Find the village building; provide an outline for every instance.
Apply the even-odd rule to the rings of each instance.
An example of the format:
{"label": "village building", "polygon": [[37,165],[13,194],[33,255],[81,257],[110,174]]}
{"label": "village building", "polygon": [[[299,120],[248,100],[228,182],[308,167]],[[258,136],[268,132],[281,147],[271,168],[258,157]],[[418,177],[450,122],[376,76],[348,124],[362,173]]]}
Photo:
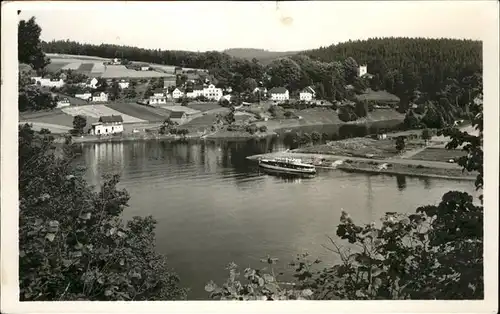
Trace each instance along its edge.
{"label": "village building", "polygon": [[163,89],[156,89],[154,90],[153,91],[153,96],[160,97],[164,97],[165,95],[165,91],[164,93]]}
{"label": "village building", "polygon": [[93,79],[88,79],[86,85],[86,86],[91,88],[93,89],[97,88],[98,80],[97,78],[91,78]]}
{"label": "village building", "polygon": [[118,84],[120,88],[120,89],[124,89],[129,88],[130,82],[129,82],[125,80],[120,80],[122,81],[118,82]]}
{"label": "village building", "polygon": [[174,99],[178,99],[184,96],[184,92],[180,89],[179,88],[175,88],[175,89],[172,93],[172,98]]}
{"label": "village building", "polygon": [[299,99],[305,101],[312,101],[316,96],[316,94],[313,88],[309,86],[300,91],[299,95]]}
{"label": "village building", "polygon": [[92,94],[90,93],[84,93],[80,94],[75,94],[75,96],[73,97],[85,100],[88,100],[92,98]]}
{"label": "village building", "polygon": [[121,133],[123,132],[123,119],[121,115],[113,115],[109,116],[101,116],[97,123],[93,123],[91,128],[90,133],[94,135],[101,135]]}
{"label": "village building", "polygon": [[187,114],[183,111],[172,111],[169,117],[170,119],[171,120],[179,125],[184,123],[187,119]]}
{"label": "village building", "polygon": [[65,84],[64,80],[60,78],[56,79],[51,78],[33,77],[31,79],[36,85],[40,85],[40,86],[52,88],[53,87],[57,88],[61,88]]}
{"label": "village building", "polygon": [[71,105],[71,104],[68,98],[64,98],[62,99],[57,101],[56,105],[56,109],[57,108],[67,107]]}
{"label": "village building", "polygon": [[229,95],[225,95],[220,98],[223,99],[224,99],[228,101],[231,101],[231,95],[227,94]]}
{"label": "village building", "polygon": [[112,65],[119,65],[121,64],[121,60],[117,58],[115,58],[109,63]]}
{"label": "village building", "polygon": [[104,92],[97,92],[92,94],[92,102],[107,102],[108,100],[108,94]]}
{"label": "village building", "polygon": [[167,97],[162,89],[156,89],[153,91],[153,95],[149,97],[149,104],[153,105],[166,104]]}
{"label": "village building", "polygon": [[67,75],[65,73],[61,73],[59,76],[59,80],[60,79],[64,81],[68,80],[67,79]]}
{"label": "village building", "polygon": [[142,65],[141,67],[140,65],[140,70],[143,71],[149,71],[151,69],[150,66]]}
{"label": "village building", "polygon": [[203,86],[199,85],[196,85],[191,88],[193,89],[188,89],[187,93],[186,91],[186,96],[189,98],[196,98],[204,95],[204,90]]}
{"label": "village building", "polygon": [[232,93],[232,89],[229,85],[228,87],[224,88],[223,92],[226,93]]}
{"label": "village building", "polygon": [[360,65],[357,70],[357,74],[360,78],[361,77],[365,75],[368,74],[367,69],[367,65]]}
{"label": "village building", "polygon": [[217,88],[212,84],[211,84],[207,87],[203,89],[203,96],[204,96],[209,99],[217,101],[222,97],[223,93],[221,88]]}
{"label": "village building", "polygon": [[282,87],[275,87],[270,90],[269,91],[270,96],[272,101],[280,101],[289,100],[289,92],[286,88]]}

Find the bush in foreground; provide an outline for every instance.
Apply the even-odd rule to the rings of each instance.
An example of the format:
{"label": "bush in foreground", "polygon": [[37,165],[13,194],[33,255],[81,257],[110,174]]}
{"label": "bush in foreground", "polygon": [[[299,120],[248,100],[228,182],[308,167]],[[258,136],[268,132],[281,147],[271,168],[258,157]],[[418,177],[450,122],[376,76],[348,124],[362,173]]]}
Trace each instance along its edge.
{"label": "bush in foreground", "polygon": [[94,300],[168,300],[185,298],[186,291],[178,286],[178,277],[167,268],[165,257],[155,252],[155,220],[151,217],[135,217],[127,222],[122,221],[121,214],[128,202],[129,197],[126,191],[117,189],[118,176],[107,177],[97,193],[85,182],[82,169],[75,169],[71,162],[74,151],[68,139],[59,156],[58,151],[53,145],[53,137],[46,132],[37,135],[29,125],[19,126],[19,193],[20,197],[19,246],[19,277],[21,301]]}

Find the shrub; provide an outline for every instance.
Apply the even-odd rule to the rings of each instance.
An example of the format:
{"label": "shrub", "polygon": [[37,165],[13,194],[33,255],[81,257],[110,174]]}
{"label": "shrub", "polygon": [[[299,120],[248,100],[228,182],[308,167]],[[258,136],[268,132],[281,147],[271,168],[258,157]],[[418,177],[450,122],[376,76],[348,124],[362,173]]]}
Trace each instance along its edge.
{"label": "shrub", "polygon": [[19,284],[21,301],[94,300],[98,301],[115,300],[169,300],[185,298],[186,291],[178,286],[178,277],[168,269],[165,258],[156,252],[154,231],[156,222],[152,217],[135,217],[126,223],[121,220],[122,211],[128,203],[129,197],[127,191],[117,189],[119,176],[107,176],[97,193],[85,182],[83,169],[75,169],[73,164],[74,148],[67,137],[61,157],[56,156],[52,148],[54,139],[50,134],[36,134],[29,125],[19,126]]}
{"label": "shrub", "polygon": [[259,131],[263,133],[267,132],[267,126],[263,125],[259,127]]}

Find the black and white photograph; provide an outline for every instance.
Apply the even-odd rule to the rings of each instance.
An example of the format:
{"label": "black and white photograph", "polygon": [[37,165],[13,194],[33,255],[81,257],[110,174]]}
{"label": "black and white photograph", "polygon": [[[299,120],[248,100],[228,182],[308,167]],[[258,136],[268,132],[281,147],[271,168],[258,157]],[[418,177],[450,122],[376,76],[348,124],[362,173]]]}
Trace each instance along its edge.
{"label": "black and white photograph", "polygon": [[149,312],[225,312],[287,312],[461,312],[490,313],[498,311],[498,144],[499,140],[498,57],[498,5],[497,1],[156,1],[73,1],[2,2],[2,182],[2,313]]}

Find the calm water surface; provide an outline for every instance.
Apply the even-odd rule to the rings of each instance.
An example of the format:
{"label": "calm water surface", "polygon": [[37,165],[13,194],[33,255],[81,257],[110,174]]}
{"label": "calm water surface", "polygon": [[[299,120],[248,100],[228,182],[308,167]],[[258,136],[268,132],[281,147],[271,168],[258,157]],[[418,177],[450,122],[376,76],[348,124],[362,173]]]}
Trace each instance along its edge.
{"label": "calm water surface", "polygon": [[226,264],[233,261],[243,268],[250,266],[262,267],[260,260],[269,254],[280,259],[276,268],[289,269],[288,265],[298,254],[306,252],[325,261],[336,260],[335,256],[322,246],[328,244],[327,234],[334,237],[341,210],[346,209],[355,220],[361,223],[376,221],[387,211],[413,212],[418,206],[437,203],[445,192],[451,189],[474,193],[473,183],[469,182],[345,173],[337,170],[320,171],[314,179],[291,180],[275,177],[260,173],[255,164],[245,159],[247,155],[287,149],[285,145],[275,140],[266,140],[258,142],[252,140],[247,142],[166,143],[162,142],[107,143],[84,146],[79,162],[88,166],[87,175],[90,183],[99,184],[101,175],[109,172],[121,174],[121,187],[126,188],[130,194],[130,207],[124,211],[125,218],[140,215],[152,215],[158,220],[157,233],[157,250],[167,255],[170,265],[179,275],[184,286],[192,288],[189,297],[193,299],[207,298],[203,286],[212,279],[220,283],[227,278]]}

